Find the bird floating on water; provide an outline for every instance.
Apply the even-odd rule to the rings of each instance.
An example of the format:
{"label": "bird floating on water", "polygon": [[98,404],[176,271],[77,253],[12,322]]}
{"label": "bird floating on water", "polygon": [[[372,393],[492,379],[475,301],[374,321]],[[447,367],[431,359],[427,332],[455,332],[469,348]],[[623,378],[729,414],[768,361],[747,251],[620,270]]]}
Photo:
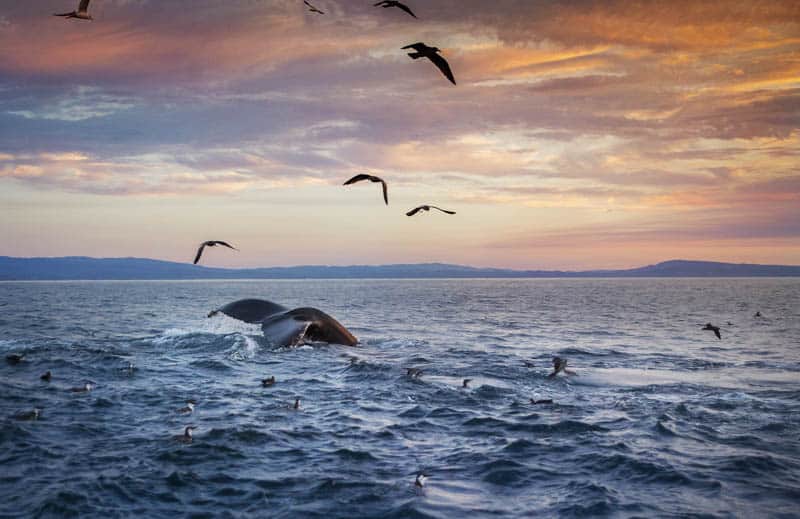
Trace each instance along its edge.
{"label": "bird floating on water", "polygon": [[175,440],[184,443],[192,443],[193,440],[192,431],[196,429],[196,426],[192,425],[185,427],[184,434],[172,436]]}
{"label": "bird floating on water", "polygon": [[186,401],[186,406],[177,410],[178,413],[185,414],[190,414],[194,412],[195,406],[198,403],[193,399],[189,399],[187,400]]}
{"label": "bird floating on water", "polygon": [[51,371],[48,370],[43,374],[39,378],[43,381],[50,382],[52,376]]}
{"label": "bird floating on water", "polygon": [[380,7],[387,8],[396,7],[404,11],[416,19],[417,17],[408,6],[396,0],[383,0],[373,5],[376,7]]}
{"label": "bird floating on water", "polygon": [[299,410],[300,406],[300,399],[301,398],[297,397],[292,407],[295,410]]}
{"label": "bird floating on water", "polygon": [[262,379],[261,383],[262,387],[269,387],[273,386],[276,382],[275,376],[272,376],[269,378]]}
{"label": "bird floating on water", "polygon": [[67,18],[72,18],[91,21],[94,18],[88,14],[88,7],[91,0],[81,0],[78,9],[74,11],[67,13],[54,14],[53,16],[57,16]]}
{"label": "bird floating on water", "polygon": [[456,214],[456,212],[443,209],[436,206],[428,205],[421,205],[407,212],[405,216],[413,216],[421,211],[425,211],[426,212],[432,209],[436,209],[444,213],[452,215]]}
{"label": "bird floating on water", "polygon": [[317,8],[310,3],[306,0],[304,0],[304,4],[309,7],[309,11],[314,13],[321,14],[326,14],[323,11]]}
{"label": "bird floating on water", "polygon": [[439,55],[440,49],[436,47],[431,47],[421,42],[420,42],[402,47],[403,50],[410,49],[416,50],[407,54],[413,59],[427,58],[444,74],[447,79],[455,85],[456,83],[452,72],[448,63],[443,57]]}
{"label": "bird floating on water", "polygon": [[39,419],[41,415],[41,409],[35,407],[32,411],[22,412],[17,413],[14,417],[16,420],[25,421],[34,421]]}
{"label": "bird floating on water", "polygon": [[550,399],[539,399],[541,400],[530,399],[530,403],[535,405],[542,404],[552,404],[554,400]]}
{"label": "bird floating on water", "polygon": [[94,384],[90,382],[86,382],[83,386],[79,386],[70,388],[69,391],[75,393],[81,393],[88,392],[92,391],[95,387],[95,384]]}
{"label": "bird floating on water", "polygon": [[562,371],[568,375],[575,375],[575,373],[571,371],[566,369],[567,363],[567,358],[555,357],[552,359],[554,370],[548,377],[549,378],[555,377],[558,373]]}
{"label": "bird floating on water", "polygon": [[193,263],[197,264],[201,258],[205,247],[214,247],[219,245],[238,251],[238,249],[231,245],[223,241],[215,240],[209,240],[211,241],[206,241],[201,244],[197,251],[197,253]]}
{"label": "bird floating on water", "polygon": [[23,361],[25,358],[25,354],[19,354],[14,353],[10,354],[8,354],[5,358],[7,363],[11,365],[16,365]]}
{"label": "bird floating on water", "polygon": [[421,377],[423,373],[421,369],[415,368],[407,368],[407,376],[411,378],[419,378]]}
{"label": "bird floating on water", "polygon": [[383,196],[386,205],[388,205],[388,190],[387,185],[385,181],[379,177],[373,175],[365,174],[358,174],[346,181],[343,185],[350,185],[361,181],[368,180],[374,183],[381,183]]}
{"label": "bird floating on water", "polygon": [[715,326],[710,323],[708,323],[701,329],[704,330],[713,331],[717,338],[721,340],[721,335],[719,326]]}
{"label": "bird floating on water", "polygon": [[462,388],[468,388],[469,381],[470,383],[472,379],[463,379]]}
{"label": "bird floating on water", "polygon": [[431,476],[429,475],[421,472],[417,474],[415,481],[415,487],[420,488],[424,488],[426,480]]}

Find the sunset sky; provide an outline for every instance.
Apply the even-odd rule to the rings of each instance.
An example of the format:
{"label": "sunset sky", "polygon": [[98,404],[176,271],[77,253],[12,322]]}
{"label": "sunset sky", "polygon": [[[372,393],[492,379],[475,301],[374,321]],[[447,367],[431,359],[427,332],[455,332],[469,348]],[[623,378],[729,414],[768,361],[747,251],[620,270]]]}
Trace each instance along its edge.
{"label": "sunset sky", "polygon": [[[301,0],[92,0],[93,23],[50,16],[76,8],[78,0],[3,2],[0,34],[0,256],[135,256],[190,262],[199,241],[223,238],[242,251],[209,250],[203,261],[210,266],[251,266],[441,262],[517,268],[625,268],[675,258],[800,265],[800,1],[753,2],[521,0],[407,0],[419,21],[396,9],[372,8],[373,0],[312,0],[326,15],[309,14]],[[441,48],[459,83],[453,87],[428,60],[411,61],[400,47],[419,41]],[[361,171],[383,176],[389,184],[390,206],[384,206],[376,183],[342,187],[342,181]],[[403,213],[424,202],[458,211],[457,216],[430,213],[408,218]]]}

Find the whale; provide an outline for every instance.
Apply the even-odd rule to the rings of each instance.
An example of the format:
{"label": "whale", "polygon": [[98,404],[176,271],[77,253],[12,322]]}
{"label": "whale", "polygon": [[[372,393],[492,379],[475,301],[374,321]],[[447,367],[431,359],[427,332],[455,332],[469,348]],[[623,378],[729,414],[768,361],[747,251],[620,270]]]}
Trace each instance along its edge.
{"label": "whale", "polygon": [[207,316],[210,318],[220,313],[241,321],[252,324],[260,324],[265,337],[273,344],[279,346],[295,346],[310,342],[320,342],[350,346],[355,346],[359,340],[346,328],[334,318],[318,309],[310,307],[305,307],[290,309],[270,301],[259,299],[243,299],[228,304],[210,312]]}

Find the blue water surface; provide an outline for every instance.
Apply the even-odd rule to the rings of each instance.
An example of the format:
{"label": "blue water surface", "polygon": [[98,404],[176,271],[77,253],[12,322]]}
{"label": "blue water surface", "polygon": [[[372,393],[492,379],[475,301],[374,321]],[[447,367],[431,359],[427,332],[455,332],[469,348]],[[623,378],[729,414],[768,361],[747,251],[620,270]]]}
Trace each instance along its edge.
{"label": "blue water surface", "polygon": [[[460,517],[797,517],[800,503],[800,279],[599,279],[595,280],[361,280],[0,283],[0,354],[25,353],[25,359],[15,366],[0,359],[0,517]],[[277,349],[263,337],[259,328],[221,316],[205,318],[210,309],[247,296],[265,298],[287,306],[315,306],[339,319],[362,341],[358,347],[311,345]],[[546,378],[554,355],[565,357],[577,375]],[[198,426],[191,444],[174,440],[189,423]],[[176,412],[190,397],[199,403],[189,417]],[[708,321],[721,326],[722,341],[700,327]],[[19,420],[16,414],[42,408],[40,420]],[[88,380],[97,385],[89,394],[69,391]],[[431,476],[422,490],[413,485],[420,470]],[[262,389],[260,379],[274,375],[278,383]],[[407,377],[408,366],[423,370],[421,378]],[[50,383],[38,379],[45,370],[53,371]],[[552,399],[554,404],[531,404],[531,399]]]}

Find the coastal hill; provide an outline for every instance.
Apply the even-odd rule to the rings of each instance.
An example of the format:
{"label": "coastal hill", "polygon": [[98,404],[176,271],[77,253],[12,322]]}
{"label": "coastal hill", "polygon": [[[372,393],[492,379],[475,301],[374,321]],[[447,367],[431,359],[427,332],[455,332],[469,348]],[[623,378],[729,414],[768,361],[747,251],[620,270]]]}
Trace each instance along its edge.
{"label": "coastal hill", "polygon": [[403,279],[424,278],[579,278],[600,277],[623,278],[650,277],[800,277],[800,266],[741,264],[701,261],[673,260],[642,267],[624,270],[561,271],[480,268],[438,263],[381,265],[377,266],[360,265],[346,266],[304,266],[234,269],[204,267],[190,264],[138,258],[91,258],[87,257],[21,258],[0,256],[0,280],[180,280],[203,279],[363,279],[372,278]]}

